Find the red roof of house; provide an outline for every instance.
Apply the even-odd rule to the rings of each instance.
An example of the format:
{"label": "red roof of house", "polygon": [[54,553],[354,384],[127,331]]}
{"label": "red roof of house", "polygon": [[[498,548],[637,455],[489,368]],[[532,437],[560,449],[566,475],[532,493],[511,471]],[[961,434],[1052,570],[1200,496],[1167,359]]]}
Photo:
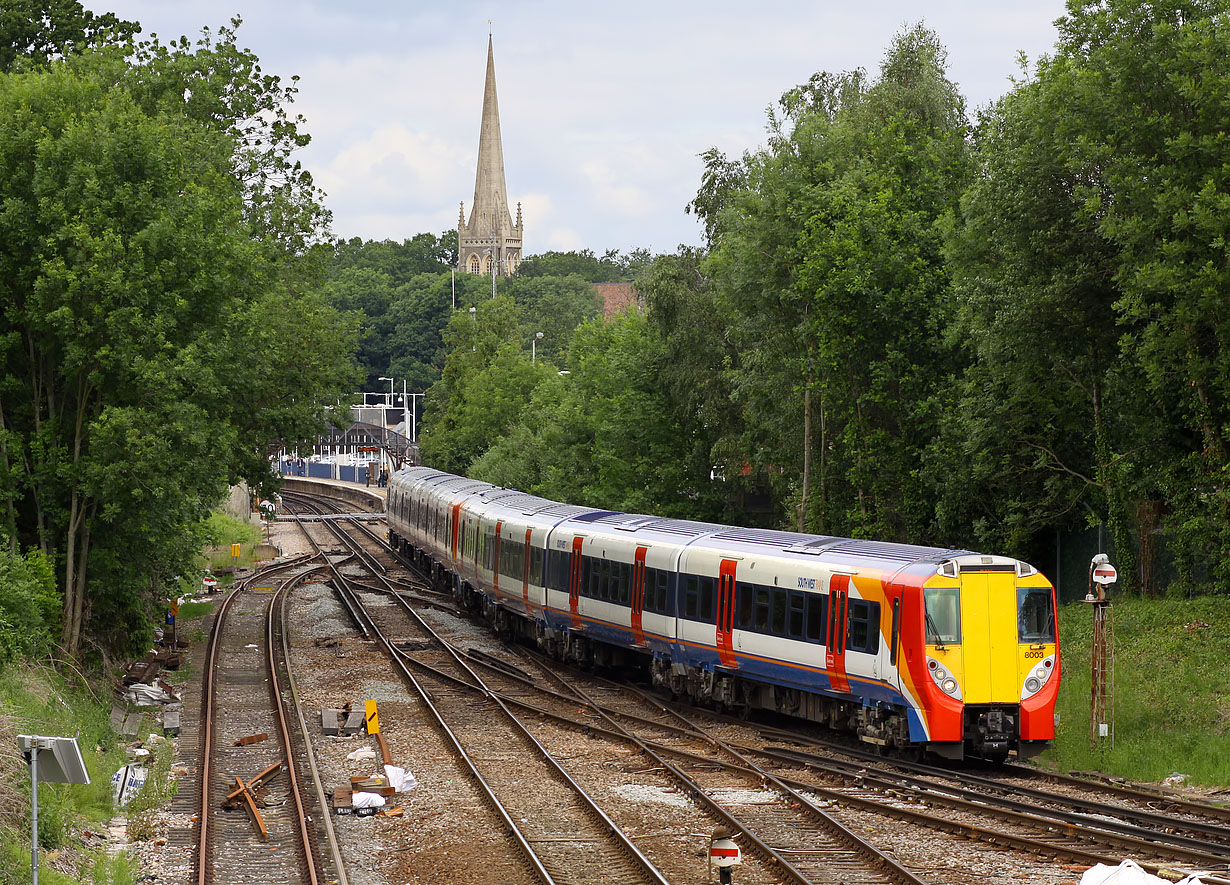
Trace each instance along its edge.
{"label": "red roof of house", "polygon": [[593,286],[603,298],[603,315],[605,319],[610,319],[630,308],[639,306],[639,298],[631,283],[598,283]]}

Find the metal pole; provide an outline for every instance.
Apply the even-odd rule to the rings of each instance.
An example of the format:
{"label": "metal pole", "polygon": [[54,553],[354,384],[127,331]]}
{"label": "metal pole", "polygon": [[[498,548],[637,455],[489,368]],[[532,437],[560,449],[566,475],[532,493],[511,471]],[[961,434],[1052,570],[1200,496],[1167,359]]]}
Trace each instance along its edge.
{"label": "metal pole", "polygon": [[38,790],[37,763],[39,748],[37,741],[32,741],[31,746],[31,761],[30,765],[32,786],[32,885],[38,885]]}
{"label": "metal pole", "polygon": [[406,403],[407,395],[407,381],[403,377],[403,422],[405,425],[405,429],[410,429],[409,420],[410,422],[409,414]]}

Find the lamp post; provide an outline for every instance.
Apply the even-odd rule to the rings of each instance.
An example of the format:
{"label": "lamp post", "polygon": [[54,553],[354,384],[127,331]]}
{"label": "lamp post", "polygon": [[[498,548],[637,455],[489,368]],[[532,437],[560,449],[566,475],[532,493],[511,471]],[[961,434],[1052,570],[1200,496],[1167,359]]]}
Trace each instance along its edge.
{"label": "lamp post", "polygon": [[[469,312],[472,323],[476,323],[476,307],[472,306],[469,308]],[[476,343],[472,343],[472,351],[476,351]],[[474,333],[476,338],[476,329]]]}
{"label": "lamp post", "polygon": [[381,423],[382,439],[384,444],[382,448],[380,461],[382,468],[385,463],[385,459],[389,457],[387,437],[388,417],[388,411],[393,408],[394,400],[394,378],[386,376],[380,376],[379,380],[387,380],[390,385],[390,390],[388,404],[382,415],[383,419]]}
{"label": "lamp post", "polygon": [[531,342],[532,344],[532,364],[536,364],[536,344],[538,340],[543,338],[544,333],[538,330]]}
{"label": "lamp post", "polygon": [[411,443],[417,443],[417,411],[416,409],[418,397],[424,397],[426,393],[412,393],[407,395],[411,398]]}

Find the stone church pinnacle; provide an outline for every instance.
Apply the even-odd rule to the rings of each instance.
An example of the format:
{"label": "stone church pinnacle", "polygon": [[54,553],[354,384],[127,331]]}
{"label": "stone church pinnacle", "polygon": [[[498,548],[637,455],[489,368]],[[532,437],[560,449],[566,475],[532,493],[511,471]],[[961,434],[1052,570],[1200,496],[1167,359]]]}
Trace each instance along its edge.
{"label": "stone church pinnacle", "polygon": [[458,235],[459,239],[458,270],[474,273],[492,274],[493,262],[496,276],[507,276],[514,273],[522,257],[522,238],[523,230],[520,203],[517,207],[516,224],[512,219],[508,204],[496,88],[492,38],[489,36],[486,72],[474,197],[468,222],[465,217],[464,202],[459,213]]}

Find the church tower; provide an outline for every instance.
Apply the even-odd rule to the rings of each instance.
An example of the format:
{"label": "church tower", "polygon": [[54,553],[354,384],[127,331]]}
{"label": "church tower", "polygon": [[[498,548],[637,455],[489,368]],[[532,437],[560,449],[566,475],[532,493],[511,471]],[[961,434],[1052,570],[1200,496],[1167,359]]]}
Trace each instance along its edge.
{"label": "church tower", "polygon": [[459,238],[458,271],[491,275],[493,261],[496,276],[508,276],[514,273],[522,257],[522,217],[519,203],[514,226],[508,205],[495,79],[492,40],[489,36],[486,74],[474,197],[468,223],[465,218],[463,202],[459,213],[458,234]]}

